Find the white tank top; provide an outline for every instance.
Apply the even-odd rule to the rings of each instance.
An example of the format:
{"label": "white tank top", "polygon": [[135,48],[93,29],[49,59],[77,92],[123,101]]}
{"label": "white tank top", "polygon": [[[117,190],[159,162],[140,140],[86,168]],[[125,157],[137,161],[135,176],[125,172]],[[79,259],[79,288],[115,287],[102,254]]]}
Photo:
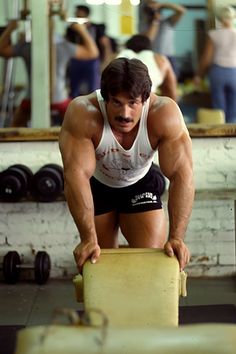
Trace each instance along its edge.
{"label": "white tank top", "polygon": [[161,72],[155,59],[153,51],[149,50],[142,50],[141,52],[137,53],[130,49],[124,49],[119,53],[117,57],[124,57],[130,59],[134,58],[140,60],[147,66],[150,78],[152,82],[152,92],[157,92],[157,88],[163,83],[163,79],[164,79],[162,72]]}
{"label": "white tank top", "polygon": [[148,137],[147,126],[147,120],[149,104],[149,99],[144,103],[139,125],[139,128],[134,142],[131,148],[127,150],[123,148],[117,140],[113,133],[109,123],[106,111],[105,102],[101,95],[100,90],[96,90],[98,101],[104,121],[103,133],[100,141],[95,151],[96,157],[96,167],[94,175],[95,178],[102,183],[115,188],[125,187],[133,184],[145,176],[151,166],[155,152],[152,148]]}
{"label": "white tank top", "polygon": [[232,29],[222,28],[220,29],[214,30],[210,30],[208,33],[214,44],[214,55],[213,60],[214,64],[216,64],[223,67],[231,68],[235,68],[236,66],[236,29]]}

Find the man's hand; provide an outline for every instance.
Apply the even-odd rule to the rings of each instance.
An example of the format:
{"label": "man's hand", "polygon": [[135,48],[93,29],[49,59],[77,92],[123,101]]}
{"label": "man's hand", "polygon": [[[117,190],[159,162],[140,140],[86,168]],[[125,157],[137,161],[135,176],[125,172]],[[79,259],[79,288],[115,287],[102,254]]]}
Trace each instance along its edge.
{"label": "man's hand", "polygon": [[175,255],[176,255],[180,265],[180,270],[181,272],[188,263],[189,263],[190,257],[190,252],[183,240],[179,239],[169,239],[171,240],[167,241],[164,247],[164,249],[167,255],[171,257]]}
{"label": "man's hand", "polygon": [[89,259],[91,260],[91,263],[96,263],[96,262],[100,255],[101,251],[99,245],[98,246],[97,242],[87,242],[83,241],[75,248],[73,254],[80,274],[81,273],[82,275],[82,271],[84,263]]}

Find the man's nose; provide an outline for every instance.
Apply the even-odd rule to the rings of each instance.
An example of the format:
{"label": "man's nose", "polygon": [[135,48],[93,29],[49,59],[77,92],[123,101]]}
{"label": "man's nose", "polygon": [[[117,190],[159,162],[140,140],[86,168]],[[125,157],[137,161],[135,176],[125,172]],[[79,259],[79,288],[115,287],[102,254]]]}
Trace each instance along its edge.
{"label": "man's nose", "polygon": [[124,118],[130,117],[130,110],[131,110],[129,106],[127,105],[123,105],[121,108],[121,110],[120,115]]}

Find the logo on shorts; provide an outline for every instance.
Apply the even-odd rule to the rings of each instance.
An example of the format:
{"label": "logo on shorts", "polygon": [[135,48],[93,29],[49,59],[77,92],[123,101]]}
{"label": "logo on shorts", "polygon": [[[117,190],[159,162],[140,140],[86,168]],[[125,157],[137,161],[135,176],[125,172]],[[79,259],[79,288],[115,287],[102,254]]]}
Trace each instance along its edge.
{"label": "logo on shorts", "polygon": [[132,206],[141,205],[139,204],[157,203],[157,196],[150,192],[146,192],[141,194],[135,195],[135,197],[131,199]]}

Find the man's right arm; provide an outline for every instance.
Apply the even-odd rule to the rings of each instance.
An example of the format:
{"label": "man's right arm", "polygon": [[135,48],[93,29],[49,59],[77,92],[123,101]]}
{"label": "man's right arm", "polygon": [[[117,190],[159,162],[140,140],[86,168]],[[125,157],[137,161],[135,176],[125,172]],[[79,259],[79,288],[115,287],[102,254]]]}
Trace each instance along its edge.
{"label": "man's right arm", "polygon": [[86,117],[89,113],[86,107],[86,102],[78,103],[78,99],[72,101],[68,108],[64,119],[59,138],[59,146],[62,157],[64,170],[65,190],[65,196],[72,216],[74,220],[80,235],[81,243],[74,249],[74,256],[80,273],[84,263],[87,259],[91,259],[92,263],[96,261],[100,254],[100,249],[98,245],[94,219],[94,210],[93,199],[90,186],[90,178],[93,174],[96,164],[95,155],[95,151],[91,135],[91,125]]}
{"label": "man's right arm", "polygon": [[171,98],[176,101],[177,99],[177,81],[176,76],[171,65],[171,64],[166,56],[158,54],[155,54],[155,59],[158,66],[163,76],[163,82],[160,86],[159,88],[162,96],[166,96]]}
{"label": "man's right arm", "polygon": [[97,46],[94,40],[88,31],[85,25],[79,24],[80,23],[76,23],[72,24],[71,28],[79,34],[82,40],[83,44],[80,44],[76,45],[77,49],[75,54],[75,58],[85,60],[94,59],[98,57],[99,55],[99,51]]}
{"label": "man's right arm", "polygon": [[147,22],[147,28],[144,33],[152,42],[156,37],[159,31],[159,24],[161,17],[160,12],[164,9],[168,9],[173,11],[174,13],[168,17],[168,21],[173,25],[171,26],[175,26],[177,23],[185,13],[186,11],[185,7],[182,6],[177,4],[157,2],[153,0],[144,0],[145,6],[151,10],[152,14],[152,15]]}
{"label": "man's right arm", "polygon": [[174,12],[169,18],[169,20],[174,27],[179,21],[185,13],[186,12],[186,8],[185,7],[178,4],[167,3],[163,3],[161,6],[161,9],[168,9],[174,11]]}

